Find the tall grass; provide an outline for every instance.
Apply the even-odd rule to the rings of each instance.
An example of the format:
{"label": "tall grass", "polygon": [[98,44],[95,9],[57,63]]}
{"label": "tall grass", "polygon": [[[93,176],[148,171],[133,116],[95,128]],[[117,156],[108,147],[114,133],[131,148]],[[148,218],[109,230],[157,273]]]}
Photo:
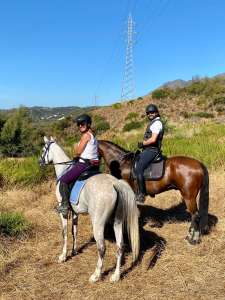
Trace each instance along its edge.
{"label": "tall grass", "polygon": [[[216,169],[225,166],[225,124],[208,123],[204,123],[196,124],[186,123],[181,126],[177,127],[173,127],[172,132],[165,134],[162,149],[164,154],[168,156],[181,155],[192,157],[199,160],[204,163],[207,167]],[[141,133],[139,132],[128,137],[126,136],[117,136],[113,141],[129,151],[135,151],[137,148],[137,142],[142,140],[143,136],[143,132]]]}
{"label": "tall grass", "polygon": [[30,157],[28,158],[18,159],[14,158],[10,159],[1,159],[0,162],[0,173],[3,184],[8,186],[13,185],[21,185],[19,186],[33,185],[37,184],[45,180],[50,176],[51,176],[51,169],[47,168],[40,168],[37,157]]}
{"label": "tall grass", "polygon": [[4,212],[0,213],[0,234],[3,234],[9,236],[20,236],[25,233],[29,231],[31,228],[31,226],[21,213],[14,212]]}

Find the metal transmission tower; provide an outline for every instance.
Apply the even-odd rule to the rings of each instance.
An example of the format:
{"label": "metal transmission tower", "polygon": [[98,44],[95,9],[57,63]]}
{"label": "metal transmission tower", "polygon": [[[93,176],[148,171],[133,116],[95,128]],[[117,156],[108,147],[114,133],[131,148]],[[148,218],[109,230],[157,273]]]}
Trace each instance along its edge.
{"label": "metal transmission tower", "polygon": [[121,101],[122,101],[134,98],[135,94],[134,70],[133,56],[134,36],[135,32],[134,31],[134,24],[131,13],[130,13],[128,17],[127,28],[127,39],[126,44],[127,42],[126,51],[125,67],[122,85],[121,96]]}

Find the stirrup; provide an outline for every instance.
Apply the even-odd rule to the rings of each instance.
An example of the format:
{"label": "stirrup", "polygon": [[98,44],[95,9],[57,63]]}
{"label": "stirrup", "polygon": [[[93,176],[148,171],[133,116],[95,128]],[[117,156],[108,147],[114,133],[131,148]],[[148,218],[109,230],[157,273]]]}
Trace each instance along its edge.
{"label": "stirrup", "polygon": [[66,218],[67,217],[69,212],[69,208],[61,205],[57,207],[56,210],[60,215],[60,212],[63,216],[64,217]]}
{"label": "stirrup", "polygon": [[135,199],[137,203],[144,203],[145,199],[145,195],[143,194],[137,194]]}

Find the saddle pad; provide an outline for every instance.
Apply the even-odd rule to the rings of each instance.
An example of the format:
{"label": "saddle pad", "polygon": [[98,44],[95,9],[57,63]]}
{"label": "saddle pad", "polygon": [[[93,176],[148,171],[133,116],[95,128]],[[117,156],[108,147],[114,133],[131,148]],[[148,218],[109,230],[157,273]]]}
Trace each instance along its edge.
{"label": "saddle pad", "polygon": [[[165,160],[164,160],[157,162],[153,163],[148,167],[145,169],[144,174],[144,178],[147,180],[159,180],[164,176],[165,170]],[[136,179],[136,174],[133,170],[133,178]]]}
{"label": "saddle pad", "polygon": [[83,181],[76,181],[71,191],[70,197],[70,201],[71,205],[77,205],[78,203],[79,197],[82,190],[86,182],[86,180],[81,180]]}

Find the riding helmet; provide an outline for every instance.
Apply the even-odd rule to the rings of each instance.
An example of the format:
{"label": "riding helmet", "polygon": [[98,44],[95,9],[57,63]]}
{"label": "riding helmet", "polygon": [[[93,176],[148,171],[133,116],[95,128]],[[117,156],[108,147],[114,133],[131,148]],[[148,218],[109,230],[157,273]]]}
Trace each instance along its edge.
{"label": "riding helmet", "polygon": [[155,104],[149,104],[146,108],[146,114],[151,113],[155,113],[153,112],[158,113],[159,113],[158,108]]}
{"label": "riding helmet", "polygon": [[91,117],[87,114],[81,114],[83,115],[78,115],[80,116],[76,117],[74,121],[78,124],[76,125],[81,125],[79,124],[84,123],[90,125],[91,125],[92,121]]}

